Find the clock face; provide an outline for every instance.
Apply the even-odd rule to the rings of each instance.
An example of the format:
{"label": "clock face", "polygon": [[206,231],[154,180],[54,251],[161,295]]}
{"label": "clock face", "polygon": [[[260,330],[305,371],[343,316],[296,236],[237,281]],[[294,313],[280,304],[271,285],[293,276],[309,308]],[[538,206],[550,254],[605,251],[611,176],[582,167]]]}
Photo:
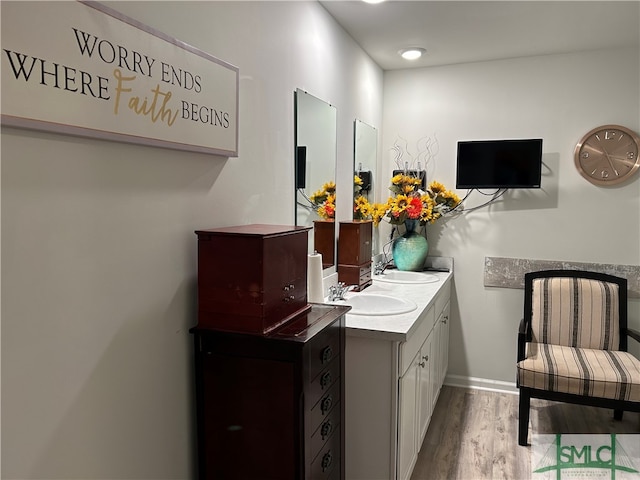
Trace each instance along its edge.
{"label": "clock face", "polygon": [[583,177],[597,185],[616,185],[629,179],[640,167],[640,161],[638,154],[640,143],[640,138],[632,131],[624,127],[612,125],[598,127],[587,133],[577,145],[574,154],[576,167]]}

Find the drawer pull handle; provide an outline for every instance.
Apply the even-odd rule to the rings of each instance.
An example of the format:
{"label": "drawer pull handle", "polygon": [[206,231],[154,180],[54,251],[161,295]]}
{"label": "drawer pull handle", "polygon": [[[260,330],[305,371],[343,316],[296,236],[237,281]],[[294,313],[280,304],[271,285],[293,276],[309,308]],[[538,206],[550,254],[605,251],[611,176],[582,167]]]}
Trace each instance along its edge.
{"label": "drawer pull handle", "polygon": [[331,376],[331,372],[325,372],[321,377],[320,382],[322,389],[323,389],[330,385],[331,383],[332,378]]}
{"label": "drawer pull handle", "polygon": [[327,346],[322,350],[321,355],[321,363],[323,364],[328,363],[331,359],[333,355],[332,347],[331,346]]}
{"label": "drawer pull handle", "polygon": [[331,433],[333,429],[332,424],[333,423],[329,420],[322,424],[321,430],[321,434],[322,440],[325,440]]}
{"label": "drawer pull handle", "polygon": [[442,323],[446,324],[448,320],[449,317],[448,316],[444,316],[442,322]]}
{"label": "drawer pull handle", "polygon": [[326,413],[331,409],[333,401],[331,395],[329,395],[321,401],[321,406],[320,404],[321,409],[321,413],[324,415]]}
{"label": "drawer pull handle", "polygon": [[323,455],[321,464],[322,468],[322,471],[325,472],[332,464],[333,459],[332,458],[331,451],[330,451]]}
{"label": "drawer pull handle", "polygon": [[425,368],[427,363],[429,359],[429,357],[430,356],[426,355],[421,358],[425,361],[421,362],[419,362],[419,365],[423,368]]}

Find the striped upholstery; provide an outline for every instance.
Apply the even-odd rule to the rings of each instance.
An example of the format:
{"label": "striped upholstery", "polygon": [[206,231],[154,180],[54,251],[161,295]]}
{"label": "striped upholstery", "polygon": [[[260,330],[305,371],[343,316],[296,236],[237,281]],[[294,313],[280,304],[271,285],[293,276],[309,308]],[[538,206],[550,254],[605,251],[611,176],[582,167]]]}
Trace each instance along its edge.
{"label": "striped upholstery", "polygon": [[614,409],[614,419],[621,419],[624,411],[640,412],[640,361],[626,351],[628,338],[637,338],[637,334],[628,327],[627,279],[600,272],[556,269],[525,273],[524,281],[525,290],[524,311],[518,330],[517,355],[517,384],[519,388],[518,445],[528,445],[528,438],[531,398],[541,398],[549,400],[582,404]]}
{"label": "striped upholstery", "polygon": [[619,317],[618,284],[583,278],[561,277],[547,277],[533,279],[532,304],[532,342],[583,348],[618,350],[620,338],[618,315]]}
{"label": "striped upholstery", "polygon": [[518,386],[557,392],[611,399],[640,402],[640,361],[627,352],[576,348],[559,345],[539,344],[528,344],[527,358],[517,364]]}

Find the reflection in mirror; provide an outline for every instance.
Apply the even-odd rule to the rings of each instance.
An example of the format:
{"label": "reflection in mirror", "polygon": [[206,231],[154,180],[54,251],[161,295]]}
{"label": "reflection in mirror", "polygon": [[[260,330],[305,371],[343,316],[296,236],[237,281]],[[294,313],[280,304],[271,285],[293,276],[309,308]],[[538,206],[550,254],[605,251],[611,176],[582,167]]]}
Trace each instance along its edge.
{"label": "reflection in mirror", "polygon": [[[360,177],[362,184],[359,191],[354,187],[354,199],[361,195],[365,197],[371,203],[378,202],[375,192],[375,183],[377,167],[377,130],[373,127],[357,119],[354,122],[354,175]],[[378,253],[377,239],[377,235],[374,235],[372,252],[374,255]]]}
{"label": "reflection in mirror", "polygon": [[317,251],[323,258],[323,269],[335,267],[335,183],[337,140],[337,112],[335,107],[297,88],[295,95],[295,161],[296,203],[295,210],[296,226],[314,226],[313,232],[309,237],[309,252]]}

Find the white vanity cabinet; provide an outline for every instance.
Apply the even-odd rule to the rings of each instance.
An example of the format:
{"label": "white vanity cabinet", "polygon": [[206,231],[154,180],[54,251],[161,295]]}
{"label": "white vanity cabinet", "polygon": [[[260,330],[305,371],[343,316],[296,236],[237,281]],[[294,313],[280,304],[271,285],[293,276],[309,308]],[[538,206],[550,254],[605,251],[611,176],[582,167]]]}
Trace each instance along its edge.
{"label": "white vanity cabinet", "polygon": [[[382,331],[381,326],[373,321],[370,330],[364,328],[364,320],[359,320],[357,329],[349,329],[349,315],[347,315],[346,362],[345,371],[346,391],[346,455],[346,479],[351,480],[409,480],[430,422],[432,413],[445,376],[448,360],[448,322],[451,275],[447,274],[437,286],[431,285],[426,291],[424,300],[415,312],[412,324],[404,334],[392,331]],[[420,286],[403,287],[397,294],[411,295],[418,304]],[[391,315],[386,321],[394,322]]]}
{"label": "white vanity cabinet", "polygon": [[399,380],[398,419],[398,436],[397,479],[409,479],[417,458],[418,453],[428,427],[431,416],[434,396],[433,380],[435,376],[433,368],[432,346],[434,337],[431,333],[426,338],[406,371],[402,375]]}

